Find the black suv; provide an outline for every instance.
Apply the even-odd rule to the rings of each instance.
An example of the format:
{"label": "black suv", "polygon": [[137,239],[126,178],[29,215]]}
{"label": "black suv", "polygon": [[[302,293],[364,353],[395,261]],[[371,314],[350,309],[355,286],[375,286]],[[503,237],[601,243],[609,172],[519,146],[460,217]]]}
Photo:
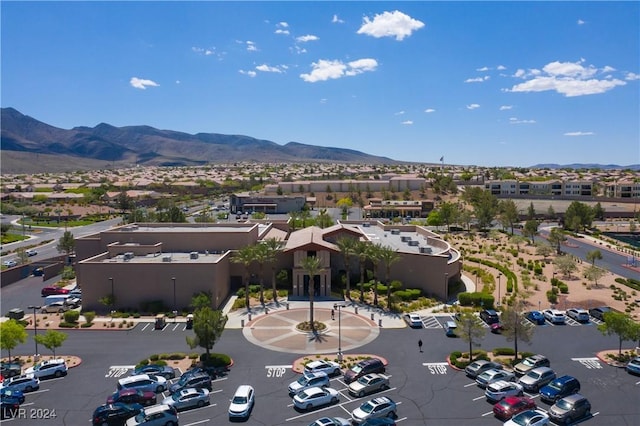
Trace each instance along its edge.
{"label": "black suv", "polygon": [[189,388],[193,388],[200,389],[205,388],[210,391],[212,390],[212,383],[211,378],[208,374],[203,372],[198,372],[200,373],[195,373],[181,376],[180,380],[170,386],[169,390],[171,394],[183,389]]}
{"label": "black suv", "polygon": [[125,424],[126,420],[139,414],[143,409],[142,405],[138,404],[132,404],[117,403],[113,404],[107,404],[97,407],[94,412],[92,418],[92,424],[101,426],[105,425],[112,426]]}
{"label": "black suv", "polygon": [[385,368],[384,364],[379,358],[369,358],[359,362],[344,373],[344,379],[347,384],[352,382],[367,374],[374,373],[385,373]]}
{"label": "black suv", "polygon": [[600,306],[602,307],[598,307],[589,309],[589,314],[594,318],[601,321],[604,321],[604,314],[608,312],[611,312],[611,308],[607,306]]}
{"label": "black suv", "polygon": [[553,403],[560,399],[578,392],[580,391],[580,384],[577,378],[567,375],[556,378],[547,385],[541,388],[539,392],[541,399],[546,402]]}
{"label": "black suv", "polygon": [[499,323],[500,321],[499,317],[496,311],[491,309],[487,309],[480,312],[480,317],[485,323],[489,325]]}

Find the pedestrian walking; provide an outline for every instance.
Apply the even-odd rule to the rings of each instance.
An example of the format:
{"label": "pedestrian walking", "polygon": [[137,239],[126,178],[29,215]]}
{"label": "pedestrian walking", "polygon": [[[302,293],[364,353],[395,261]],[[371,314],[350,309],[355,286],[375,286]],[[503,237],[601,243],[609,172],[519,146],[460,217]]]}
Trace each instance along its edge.
{"label": "pedestrian walking", "polygon": [[418,342],[419,350],[421,353],[422,351],[423,353],[422,348],[423,343],[421,339]]}
{"label": "pedestrian walking", "polygon": [[333,308],[331,311],[331,319],[334,320],[335,318],[335,312]]}

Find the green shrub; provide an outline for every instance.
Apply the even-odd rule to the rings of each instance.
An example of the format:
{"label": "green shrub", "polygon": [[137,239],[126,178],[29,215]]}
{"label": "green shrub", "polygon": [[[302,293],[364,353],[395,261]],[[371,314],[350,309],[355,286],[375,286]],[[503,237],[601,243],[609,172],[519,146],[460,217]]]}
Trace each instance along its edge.
{"label": "green shrub", "polygon": [[562,294],[567,294],[569,291],[568,285],[564,283],[560,283],[557,288],[559,289]]}
{"label": "green shrub", "polygon": [[493,308],[494,304],[494,297],[490,294],[485,293],[481,292],[474,292],[472,293],[464,292],[458,294],[458,299],[461,306],[468,306],[483,307],[487,309]]}
{"label": "green shrub", "polygon": [[160,358],[161,357],[157,354],[154,354],[150,356],[149,359],[154,362],[159,360]]}
{"label": "green shrub", "polygon": [[64,321],[68,323],[75,323],[77,322],[80,315],[81,314],[77,311],[73,310],[70,310],[64,313]]}
{"label": "green shrub", "polygon": [[553,304],[556,304],[558,300],[558,297],[556,293],[550,290],[546,292],[546,293],[548,301]]}
{"label": "green shrub", "polygon": [[95,318],[96,314],[94,311],[87,311],[89,312],[84,312],[83,315],[87,324],[91,324]]}
{"label": "green shrub", "polygon": [[223,367],[231,365],[231,359],[228,355],[224,354],[215,353],[211,353],[207,360],[206,353],[204,353],[200,356],[200,360],[205,366],[218,367]]}
{"label": "green shrub", "polygon": [[499,356],[503,356],[501,355],[507,356],[511,356],[515,355],[515,350],[512,348],[504,347],[502,348],[494,348],[492,352],[493,352],[494,355]]}
{"label": "green shrub", "polygon": [[149,359],[144,359],[140,361],[137,365],[138,366],[145,366],[149,364]]}
{"label": "green shrub", "polygon": [[76,322],[66,322],[64,321],[59,324],[59,327],[64,328],[76,328],[80,325]]}

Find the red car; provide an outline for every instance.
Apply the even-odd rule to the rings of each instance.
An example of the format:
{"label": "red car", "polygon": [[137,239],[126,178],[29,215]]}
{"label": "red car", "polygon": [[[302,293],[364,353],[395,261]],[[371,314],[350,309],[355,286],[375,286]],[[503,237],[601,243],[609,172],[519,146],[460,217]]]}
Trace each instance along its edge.
{"label": "red car", "polygon": [[136,403],[145,406],[155,405],[157,401],[156,393],[149,391],[143,391],[139,389],[123,389],[114,393],[107,399],[106,404],[112,404],[117,403],[132,404]]}
{"label": "red car", "polygon": [[523,411],[535,409],[536,407],[534,400],[528,397],[523,397],[509,396],[494,405],[493,412],[496,417],[502,420],[508,420],[513,416]]}
{"label": "red car", "polygon": [[53,295],[64,295],[69,293],[69,290],[64,288],[49,286],[50,287],[45,287],[41,290],[41,294],[43,297]]}

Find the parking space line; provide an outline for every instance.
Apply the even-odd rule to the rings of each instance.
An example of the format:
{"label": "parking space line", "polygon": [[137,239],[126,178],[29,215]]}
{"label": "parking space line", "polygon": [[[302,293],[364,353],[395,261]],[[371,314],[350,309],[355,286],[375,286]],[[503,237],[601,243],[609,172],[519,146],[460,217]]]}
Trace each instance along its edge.
{"label": "parking space line", "polygon": [[145,331],[145,329],[151,324],[149,323],[141,323],[145,325],[144,326],[141,330],[141,331]]}
{"label": "parking space line", "polygon": [[478,384],[474,382],[464,385],[464,389],[465,388],[473,386],[475,386]]}
{"label": "parking space line", "polygon": [[438,321],[434,316],[425,316],[427,317],[422,317],[423,323],[425,328],[442,328],[441,324]]}
{"label": "parking space line", "polygon": [[495,414],[492,412],[494,411],[490,411],[490,412],[485,413],[481,415],[483,417]]}
{"label": "parking space line", "polygon": [[472,401],[476,401],[481,400],[487,398],[483,395],[479,397],[477,397],[472,399]]}
{"label": "parking space line", "polygon": [[210,422],[211,419],[204,419],[206,420],[202,420],[186,424],[183,426],[192,426],[204,423]]}

